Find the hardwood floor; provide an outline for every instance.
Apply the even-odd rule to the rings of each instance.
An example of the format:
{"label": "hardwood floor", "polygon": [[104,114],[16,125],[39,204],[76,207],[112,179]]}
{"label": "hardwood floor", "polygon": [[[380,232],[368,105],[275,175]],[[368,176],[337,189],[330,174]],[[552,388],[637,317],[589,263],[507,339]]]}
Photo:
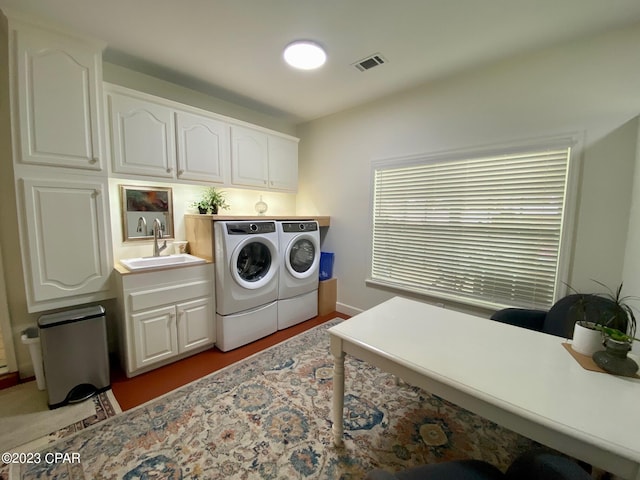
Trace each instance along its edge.
{"label": "hardwood floor", "polygon": [[119,366],[111,366],[111,383],[113,392],[122,409],[127,410],[132,408],[238,361],[314,327],[337,317],[342,318],[349,318],[349,316],[336,312],[322,316],[319,316],[268,336],[252,343],[228,352],[223,352],[214,348],[188,358],[137,376],[132,378],[127,378]]}

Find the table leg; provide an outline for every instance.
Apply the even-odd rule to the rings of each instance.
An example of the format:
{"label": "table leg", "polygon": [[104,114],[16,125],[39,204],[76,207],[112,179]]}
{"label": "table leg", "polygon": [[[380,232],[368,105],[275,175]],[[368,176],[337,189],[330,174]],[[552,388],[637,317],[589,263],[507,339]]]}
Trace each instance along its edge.
{"label": "table leg", "polygon": [[344,388],[345,384],[344,369],[344,361],[345,355],[342,349],[342,339],[331,336],[331,351],[334,358],[333,391],[333,423],[332,432],[333,430],[334,444],[339,447],[343,445],[343,427],[344,420],[343,416],[344,404]]}

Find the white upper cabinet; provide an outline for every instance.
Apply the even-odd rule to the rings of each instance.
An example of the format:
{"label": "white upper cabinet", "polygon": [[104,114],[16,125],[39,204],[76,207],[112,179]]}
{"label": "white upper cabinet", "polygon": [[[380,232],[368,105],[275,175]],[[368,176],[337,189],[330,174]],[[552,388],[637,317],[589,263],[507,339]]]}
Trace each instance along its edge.
{"label": "white upper cabinet", "polygon": [[111,130],[113,166],[114,172],[168,178],[174,178],[176,161],[175,152],[175,132],[173,111],[168,107],[143,99],[121,93],[109,92],[107,96]]}
{"label": "white upper cabinet", "polygon": [[291,192],[297,191],[298,179],[298,143],[297,139],[270,134],[256,129],[233,125],[231,129],[232,148],[231,159],[233,185],[266,188]]}
{"label": "white upper cabinet", "polygon": [[266,133],[248,128],[235,125],[231,127],[231,135],[232,185],[267,188],[268,184],[268,137]]}
{"label": "white upper cabinet", "polygon": [[276,190],[296,193],[298,180],[298,139],[239,122],[229,118],[119,86],[106,84],[105,89],[111,135],[111,153],[114,173],[164,178],[181,181]]}
{"label": "white upper cabinet", "polygon": [[12,38],[16,72],[14,79],[16,86],[20,152],[19,161],[25,164],[59,166],[101,171],[104,167],[103,156],[101,100],[102,96],[101,47],[93,43],[81,42],[74,38],[56,32],[35,28],[13,19],[10,23],[15,34]]}
{"label": "white upper cabinet", "polygon": [[269,188],[287,191],[297,191],[298,181],[298,140],[271,135],[268,140],[269,187]]}
{"label": "white upper cabinet", "polygon": [[192,180],[223,184],[227,183],[227,173],[229,161],[229,127],[227,123],[199,115],[178,111],[176,115],[177,143],[177,177],[186,180]]}

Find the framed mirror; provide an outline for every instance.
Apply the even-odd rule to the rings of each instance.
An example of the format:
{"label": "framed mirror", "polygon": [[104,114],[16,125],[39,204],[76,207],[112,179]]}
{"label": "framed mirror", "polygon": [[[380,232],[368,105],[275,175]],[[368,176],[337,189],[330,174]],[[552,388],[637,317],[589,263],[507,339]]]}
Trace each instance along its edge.
{"label": "framed mirror", "polygon": [[172,196],[172,189],[168,187],[121,186],[121,211],[124,241],[146,240],[153,239],[154,233],[153,229],[155,220],[159,220],[164,238],[174,238],[174,230]]}

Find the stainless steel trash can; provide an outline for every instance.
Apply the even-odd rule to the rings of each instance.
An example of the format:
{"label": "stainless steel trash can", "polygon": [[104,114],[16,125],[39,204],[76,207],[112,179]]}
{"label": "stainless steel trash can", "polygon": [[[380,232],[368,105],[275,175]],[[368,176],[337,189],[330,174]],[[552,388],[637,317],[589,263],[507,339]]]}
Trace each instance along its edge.
{"label": "stainless steel trash can", "polygon": [[71,403],[78,403],[110,388],[110,382],[105,312],[103,306],[94,306],[43,315],[38,320],[48,398],[49,409],[53,409]]}

